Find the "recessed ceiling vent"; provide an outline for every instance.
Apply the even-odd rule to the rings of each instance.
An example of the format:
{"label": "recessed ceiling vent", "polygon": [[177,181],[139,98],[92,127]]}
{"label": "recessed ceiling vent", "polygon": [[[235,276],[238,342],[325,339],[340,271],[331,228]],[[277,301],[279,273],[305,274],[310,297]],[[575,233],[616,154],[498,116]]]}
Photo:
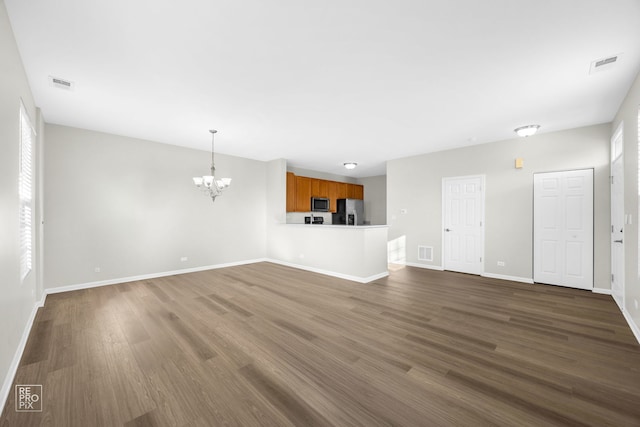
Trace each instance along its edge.
{"label": "recessed ceiling vent", "polygon": [[589,74],[593,74],[593,73],[602,71],[610,69],[617,63],[621,54],[612,56],[596,60],[591,63]]}
{"label": "recessed ceiling vent", "polygon": [[73,90],[75,86],[73,82],[63,79],[51,76],[49,76],[49,82],[51,86],[62,89],[67,90]]}

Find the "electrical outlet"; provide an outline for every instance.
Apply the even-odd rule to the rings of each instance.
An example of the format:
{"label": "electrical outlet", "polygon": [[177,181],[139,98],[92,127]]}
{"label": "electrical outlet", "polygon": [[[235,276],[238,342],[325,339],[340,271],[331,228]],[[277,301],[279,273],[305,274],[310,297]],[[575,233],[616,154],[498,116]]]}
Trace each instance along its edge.
{"label": "electrical outlet", "polygon": [[400,212],[402,214],[407,214],[408,210],[406,209],[401,209]]}
{"label": "electrical outlet", "polygon": [[184,256],[179,259],[181,260],[179,261],[184,262],[188,260],[188,257]]}
{"label": "electrical outlet", "polygon": [[94,271],[95,273],[99,273],[101,272],[101,268],[99,267],[95,267]]}
{"label": "electrical outlet", "polygon": [[503,267],[505,266],[505,262],[503,261],[498,261],[497,264],[498,266]]}
{"label": "electrical outlet", "polygon": [[639,305],[638,304],[638,300],[636,299],[634,299],[634,305],[636,310],[638,310]]}

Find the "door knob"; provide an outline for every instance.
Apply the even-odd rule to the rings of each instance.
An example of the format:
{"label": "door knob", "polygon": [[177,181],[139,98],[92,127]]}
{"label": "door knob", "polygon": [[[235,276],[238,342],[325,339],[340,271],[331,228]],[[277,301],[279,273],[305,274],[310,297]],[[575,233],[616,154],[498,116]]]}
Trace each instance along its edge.
{"label": "door knob", "polygon": [[614,243],[623,243],[623,242],[622,238],[621,240],[614,240]]}
{"label": "door knob", "polygon": [[451,230],[447,228],[445,228],[445,232],[450,232]]}

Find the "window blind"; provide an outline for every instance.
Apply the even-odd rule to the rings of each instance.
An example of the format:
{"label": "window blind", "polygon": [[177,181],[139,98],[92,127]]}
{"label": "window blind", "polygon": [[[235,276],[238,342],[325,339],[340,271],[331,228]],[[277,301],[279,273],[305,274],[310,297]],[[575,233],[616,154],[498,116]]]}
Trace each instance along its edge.
{"label": "window blind", "polygon": [[23,104],[21,102],[20,109],[20,145],[19,184],[20,216],[19,222],[20,250],[20,264],[21,280],[24,280],[32,269],[33,265],[33,213],[34,209],[33,192],[34,173],[33,160],[33,151],[34,131],[29,117]]}

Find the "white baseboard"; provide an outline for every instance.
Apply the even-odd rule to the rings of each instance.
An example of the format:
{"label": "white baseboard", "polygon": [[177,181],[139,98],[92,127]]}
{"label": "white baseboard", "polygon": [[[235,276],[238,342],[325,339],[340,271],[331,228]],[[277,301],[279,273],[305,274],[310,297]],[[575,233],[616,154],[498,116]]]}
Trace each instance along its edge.
{"label": "white baseboard", "polygon": [[409,262],[404,262],[406,263],[394,263],[397,264],[402,264],[408,266],[426,269],[429,269],[439,271],[444,271],[444,268],[441,266],[425,264]]}
{"label": "white baseboard", "polygon": [[4,382],[0,391],[0,413],[5,406],[11,390],[11,387],[15,378],[19,364],[25,349],[27,341],[33,325],[38,309],[43,306],[47,295],[43,293],[41,300],[35,302],[26,324],[10,365],[5,377]]}
{"label": "white baseboard", "polygon": [[635,322],[632,317],[628,312],[627,310],[622,310],[622,312],[631,330],[639,344],[640,344],[640,328]]}
{"label": "white baseboard", "polygon": [[267,259],[266,261],[281,265],[321,274],[342,279],[353,281],[361,283],[368,283],[375,280],[385,277],[389,275],[388,271],[378,274],[367,277],[362,277],[344,274],[331,271],[297,264],[279,260],[273,259]]}
{"label": "white baseboard", "polygon": [[157,278],[203,271],[264,262],[270,262],[334,277],[336,277],[361,283],[367,283],[380,278],[388,276],[388,272],[386,272],[367,277],[361,277],[343,274],[330,271],[282,261],[268,258],[260,258],[249,260],[191,268],[171,271],[119,278],[57,287],[45,289],[45,295],[78,290],[123,283]]}
{"label": "white baseboard", "polygon": [[593,293],[609,295],[612,295],[612,293],[611,289],[599,288],[593,288],[592,291]]}
{"label": "white baseboard", "polygon": [[100,281],[91,282],[45,289],[45,294],[53,294],[63,292],[85,289],[103,286],[157,278],[176,275],[223,268],[256,263],[267,261],[267,258],[256,259],[236,262],[189,268],[185,269],[163,272],[134,276],[124,277]]}
{"label": "white baseboard", "polygon": [[486,272],[481,274],[482,277],[492,278],[497,279],[518,282],[532,284],[534,283],[533,279],[515,276],[504,275],[491,273],[486,273]]}

